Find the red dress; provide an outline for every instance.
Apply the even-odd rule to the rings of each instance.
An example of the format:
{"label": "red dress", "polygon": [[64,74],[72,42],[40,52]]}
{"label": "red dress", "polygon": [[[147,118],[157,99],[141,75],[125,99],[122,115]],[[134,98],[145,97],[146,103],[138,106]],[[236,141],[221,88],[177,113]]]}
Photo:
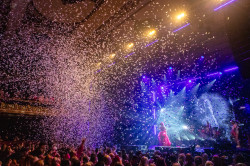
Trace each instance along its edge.
{"label": "red dress", "polygon": [[171,143],[168,137],[166,130],[162,130],[164,131],[159,132],[158,137],[160,146],[171,146]]}

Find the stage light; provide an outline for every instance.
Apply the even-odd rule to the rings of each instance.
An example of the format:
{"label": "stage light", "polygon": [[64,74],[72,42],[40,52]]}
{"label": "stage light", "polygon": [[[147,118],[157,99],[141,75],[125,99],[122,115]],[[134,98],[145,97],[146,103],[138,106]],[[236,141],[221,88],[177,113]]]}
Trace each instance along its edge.
{"label": "stage light", "polygon": [[187,130],[188,128],[189,127],[185,125],[181,126],[183,127],[183,129]]}
{"label": "stage light", "polygon": [[191,81],[193,80],[189,80],[189,83],[193,82]]}
{"label": "stage light", "polygon": [[227,2],[218,7],[213,10],[216,11],[230,4],[235,1],[237,0],[231,0]]}
{"label": "stage light", "polygon": [[134,52],[131,53],[124,57],[127,58],[132,55],[136,53]]}
{"label": "stage light", "polygon": [[147,77],[145,76],[141,77],[144,79]]}
{"label": "stage light", "polygon": [[127,46],[128,49],[130,49],[135,45],[133,43],[129,43]]}
{"label": "stage light", "polygon": [[147,35],[149,37],[151,37],[156,34],[156,30],[152,29],[154,30],[150,30]]}
{"label": "stage light", "polygon": [[158,40],[158,39],[146,45],[145,48],[159,41]]}
{"label": "stage light", "polygon": [[196,95],[198,90],[200,86],[200,83],[197,84],[197,85],[192,88],[191,93],[192,95]]}
{"label": "stage light", "polygon": [[238,68],[237,65],[236,67],[228,68],[230,69],[225,69],[224,72],[229,72],[235,70],[239,69]]}
{"label": "stage light", "polygon": [[201,56],[201,59],[204,59],[204,56]]}
{"label": "stage light", "polygon": [[242,110],[247,108],[244,106],[239,106],[241,107],[238,109]]}
{"label": "stage light", "polygon": [[222,75],[222,72],[219,72],[220,75]]}
{"label": "stage light", "polygon": [[110,67],[116,63],[114,62],[107,67]]}
{"label": "stage light", "polygon": [[100,68],[98,71],[95,72],[98,73],[102,70]]}
{"label": "stage light", "polygon": [[154,125],[154,133],[156,136],[156,127],[158,126]]}
{"label": "stage light", "polygon": [[161,89],[164,90],[164,87],[162,85]]}
{"label": "stage light", "polygon": [[117,55],[115,54],[111,54],[110,57],[112,59]]}
{"label": "stage light", "polygon": [[165,108],[163,108],[159,111],[164,112],[165,110]]}
{"label": "stage light", "polygon": [[214,80],[210,82],[206,85],[204,90],[207,91],[209,91],[216,81],[216,79],[214,79]]}
{"label": "stage light", "polygon": [[172,67],[169,67],[170,70],[172,70]]}
{"label": "stage light", "polygon": [[186,15],[184,12],[180,14],[177,16],[177,19],[179,20],[185,17]]}
{"label": "stage light", "polygon": [[215,73],[208,74],[207,77],[214,76],[219,74],[219,72],[215,72]]}
{"label": "stage light", "polygon": [[97,63],[97,67],[98,67],[102,64],[101,63],[102,62]]}
{"label": "stage light", "polygon": [[183,26],[173,31],[174,33],[188,26],[189,25],[191,24],[189,23],[188,23]]}

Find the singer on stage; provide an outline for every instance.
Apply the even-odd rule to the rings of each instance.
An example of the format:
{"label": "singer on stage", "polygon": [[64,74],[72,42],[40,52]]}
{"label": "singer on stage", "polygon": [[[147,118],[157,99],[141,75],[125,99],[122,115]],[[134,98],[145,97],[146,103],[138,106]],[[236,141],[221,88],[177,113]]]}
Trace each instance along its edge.
{"label": "singer on stage", "polygon": [[160,125],[160,131],[158,135],[159,145],[162,146],[171,146],[171,143],[168,137],[167,133],[166,128],[163,122],[161,122]]}

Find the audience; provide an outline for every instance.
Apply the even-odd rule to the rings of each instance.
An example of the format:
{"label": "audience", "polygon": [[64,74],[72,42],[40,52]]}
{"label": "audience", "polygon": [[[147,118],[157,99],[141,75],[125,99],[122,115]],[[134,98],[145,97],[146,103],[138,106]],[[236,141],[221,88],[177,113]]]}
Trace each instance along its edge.
{"label": "audience", "polygon": [[[85,148],[85,138],[83,140],[78,148],[69,148],[61,147],[59,148],[55,145],[48,145],[44,142],[34,143],[26,142],[5,144],[0,142],[1,146],[0,153],[0,166],[224,166],[228,165],[237,166],[244,166],[249,165],[247,156],[240,154],[234,154],[230,152],[226,152],[223,154],[218,154],[214,155],[205,153],[199,153],[199,155],[192,155],[198,152],[183,154],[185,153],[167,152],[162,153],[159,151],[155,151],[152,155],[150,152],[144,153],[140,151],[136,152],[131,151],[127,153],[125,150],[119,151],[117,153],[115,148],[109,148],[107,147],[95,150],[90,148]],[[227,158],[231,154],[230,160]]]}

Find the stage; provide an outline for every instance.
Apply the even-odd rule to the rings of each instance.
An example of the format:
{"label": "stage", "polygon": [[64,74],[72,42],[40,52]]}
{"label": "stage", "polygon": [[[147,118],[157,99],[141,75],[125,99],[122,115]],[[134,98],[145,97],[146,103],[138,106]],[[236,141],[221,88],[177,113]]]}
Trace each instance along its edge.
{"label": "stage", "polygon": [[[154,145],[150,146],[142,145],[128,145],[126,146],[122,146],[121,145],[120,150],[124,150],[128,153],[132,152],[134,153],[140,151],[144,153],[154,153],[158,151],[158,152],[165,153],[173,153],[177,154],[184,153],[200,154],[202,153],[213,154],[217,152],[219,147],[220,146],[216,145],[213,147],[209,147],[191,146],[182,147],[178,146],[160,146]],[[244,148],[236,148],[232,143],[231,145],[227,145],[227,148],[223,149],[224,151],[233,152],[239,152],[246,153],[250,154],[250,149]],[[222,146],[224,146],[223,144]]]}

